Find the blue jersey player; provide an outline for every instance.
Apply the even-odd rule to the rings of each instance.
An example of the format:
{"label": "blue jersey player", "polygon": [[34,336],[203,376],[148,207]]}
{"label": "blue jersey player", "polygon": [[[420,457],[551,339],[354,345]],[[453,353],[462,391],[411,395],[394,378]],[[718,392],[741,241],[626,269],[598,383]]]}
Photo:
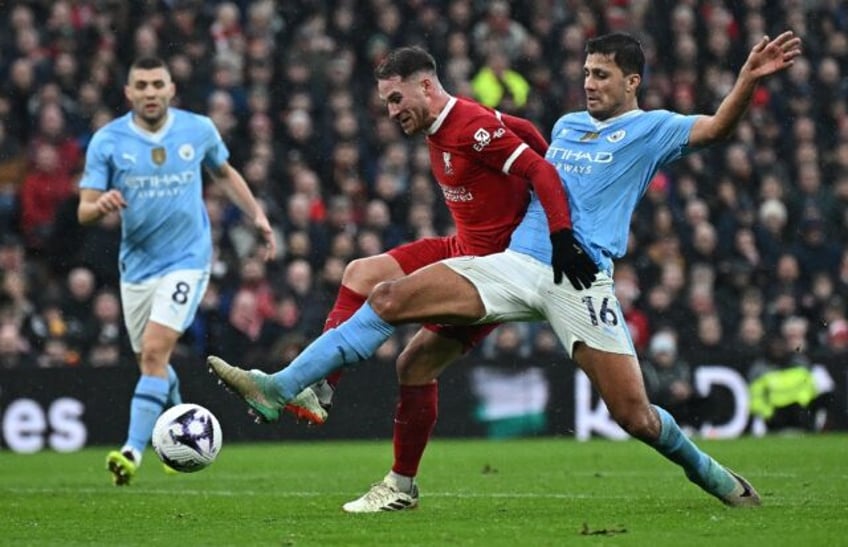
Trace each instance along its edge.
{"label": "blue jersey player", "polygon": [[[749,483],[697,448],[681,431],[669,412],[649,403],[634,348],[613,289],[612,275],[613,260],[624,254],[632,212],[657,169],[688,152],[729,137],[746,110],[759,79],[789,67],[800,53],[800,40],[788,31],[772,40],[765,36],[751,51],[730,93],[712,116],[684,116],[666,111],[645,112],[638,108],[637,95],[645,60],[640,44],[629,35],[617,33],[594,38],[587,43],[583,77],[588,110],[563,116],[555,125],[546,159],[555,166],[567,191],[575,237],[600,269],[592,282],[567,284],[549,274],[552,249],[546,218],[535,198],[514,233],[508,251],[486,256],[447,259],[398,280],[377,285],[366,304],[344,324],[323,334],[284,370],[271,375],[230,366],[212,355],[208,358],[209,367],[261,417],[269,415],[311,383],[334,369],[369,357],[392,333],[396,324],[421,321],[463,324],[548,320],[568,353],[593,383],[616,422],[632,436],[638,438],[681,467],[691,481],[729,506],[758,506],[761,498]],[[413,505],[408,498],[419,494],[413,478],[389,475],[363,496],[343,506],[348,512],[376,512],[401,509]]]}
{"label": "blue jersey player", "polygon": [[131,402],[128,436],[124,447],[107,455],[107,464],[116,485],[128,484],[140,464],[142,453],[150,440],[154,422],[165,407],[181,402],[177,375],[168,362],[179,337],[191,323],[207,284],[212,254],[212,245],[209,220],[203,199],[202,166],[217,183],[223,183],[229,196],[253,222],[265,245],[260,251],[266,259],[274,256],[276,248],[269,221],[240,174],[228,163],[228,151],[210,118],[169,107],[176,90],[163,60],[143,57],[131,66],[124,92],[133,109],[97,131],[87,149],[85,169],[80,184],[81,190],[78,217],[81,224],[90,224],[109,214],[121,213],[122,234],[119,265],[124,318],[141,373]]}

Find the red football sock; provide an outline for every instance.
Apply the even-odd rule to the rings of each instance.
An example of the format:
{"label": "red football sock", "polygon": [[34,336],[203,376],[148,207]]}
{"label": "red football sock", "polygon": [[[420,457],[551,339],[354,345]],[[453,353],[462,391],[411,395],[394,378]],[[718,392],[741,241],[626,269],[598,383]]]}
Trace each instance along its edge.
{"label": "red football sock", "polygon": [[[350,289],[344,285],[341,285],[332,309],[328,314],[324,327],[324,332],[339,325],[351,317],[367,300],[367,296],[362,295]],[[326,378],[327,382],[334,388],[338,385],[342,374],[341,369],[330,373]]]}
{"label": "red football sock", "polygon": [[393,441],[394,449],[394,463],[392,469],[395,473],[409,477],[415,477],[425,448],[438,417],[438,384],[434,382],[428,385],[416,386],[400,386],[400,394],[395,416]]}

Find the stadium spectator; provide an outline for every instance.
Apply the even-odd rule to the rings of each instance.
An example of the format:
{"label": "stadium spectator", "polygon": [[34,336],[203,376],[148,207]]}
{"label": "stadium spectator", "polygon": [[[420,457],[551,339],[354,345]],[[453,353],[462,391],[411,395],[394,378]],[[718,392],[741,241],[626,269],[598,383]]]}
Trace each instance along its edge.
{"label": "stadium spectator", "polygon": [[92,303],[92,315],[90,321],[85,327],[85,345],[79,349],[83,364],[94,367],[113,366],[131,363],[133,358],[122,315],[119,297],[115,288],[106,288],[98,291],[94,296]]}
{"label": "stadium spectator", "polygon": [[522,24],[512,19],[510,3],[503,0],[495,0],[487,4],[486,11],[484,18],[473,26],[471,35],[475,52],[479,57],[486,57],[497,48],[501,49],[505,54],[510,62],[516,61],[527,38],[527,31]]}
{"label": "stadium spectator", "polygon": [[45,250],[49,238],[53,230],[53,224],[60,206],[66,199],[75,194],[75,182],[70,173],[62,167],[59,149],[55,145],[43,142],[34,145],[34,156],[32,165],[23,180],[20,191],[20,230],[25,240],[27,247],[33,250]]}
{"label": "stadium spectator", "polygon": [[20,328],[17,323],[4,319],[0,319],[0,369],[6,370],[33,367],[38,355],[32,353],[28,342],[21,332]]}
{"label": "stadium spectator", "polygon": [[516,114],[520,114],[527,104],[531,86],[523,75],[511,67],[507,55],[500,50],[493,50],[487,55],[485,63],[471,79],[471,88],[475,99],[487,106],[500,109],[505,112]]}
{"label": "stadium spectator", "polygon": [[685,429],[691,430],[700,426],[703,418],[702,401],[694,388],[692,366],[678,354],[677,333],[668,327],[658,331],[651,337],[646,358],[640,361],[647,392],[651,401],[665,408],[678,422]]}

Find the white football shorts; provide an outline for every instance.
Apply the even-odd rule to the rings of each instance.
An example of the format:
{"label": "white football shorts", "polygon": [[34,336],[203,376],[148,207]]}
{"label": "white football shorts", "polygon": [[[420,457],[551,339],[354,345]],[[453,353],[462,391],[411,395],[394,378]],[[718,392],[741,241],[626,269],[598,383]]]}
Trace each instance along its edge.
{"label": "white football shorts", "polygon": [[139,283],[121,282],[121,296],[125,323],[134,353],[140,353],[142,336],[148,321],[152,321],[170,328],[180,333],[184,332],[193,320],[209,281],[209,270],[175,270],[161,277],[152,278]]}
{"label": "white football shorts", "polygon": [[576,291],[565,276],[560,285],[554,284],[552,267],[529,256],[509,250],[481,257],[461,257],[446,259],[443,263],[467,279],[476,287],[487,313],[478,323],[507,322],[548,321],[570,356],[575,343],[582,342],[595,349],[618,354],[635,355],[633,344],[619,303],[614,293],[612,279],[605,273],[599,273],[589,289]]}

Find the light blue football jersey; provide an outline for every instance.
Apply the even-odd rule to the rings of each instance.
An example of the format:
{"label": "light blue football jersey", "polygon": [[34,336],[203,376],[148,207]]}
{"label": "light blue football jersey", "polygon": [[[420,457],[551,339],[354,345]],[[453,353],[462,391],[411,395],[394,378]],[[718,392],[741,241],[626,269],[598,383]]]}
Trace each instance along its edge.
{"label": "light blue football jersey", "polygon": [[[613,259],[623,256],[626,250],[631,218],[639,200],[659,168],[691,151],[687,146],[690,130],[698,116],[686,116],[663,110],[643,111],[637,109],[605,121],[597,121],[585,111],[565,114],[553,126],[551,142],[546,158],[557,170],[568,194],[573,228],[576,237],[602,270],[611,273]],[[550,264],[551,250],[547,218],[535,193],[524,218],[513,233],[509,249],[529,255]]]}
{"label": "light blue football jersey", "polygon": [[96,132],[87,150],[85,169],[80,184],[80,188],[104,191],[117,188],[122,194],[128,206],[122,210],[122,236],[119,267],[122,281],[137,282],[180,269],[208,269],[212,254],[212,246],[209,220],[203,199],[202,166],[218,169],[228,160],[229,152],[210,118],[171,107],[165,124],[155,135],[139,128],[132,120],[132,112],[117,118]]}

